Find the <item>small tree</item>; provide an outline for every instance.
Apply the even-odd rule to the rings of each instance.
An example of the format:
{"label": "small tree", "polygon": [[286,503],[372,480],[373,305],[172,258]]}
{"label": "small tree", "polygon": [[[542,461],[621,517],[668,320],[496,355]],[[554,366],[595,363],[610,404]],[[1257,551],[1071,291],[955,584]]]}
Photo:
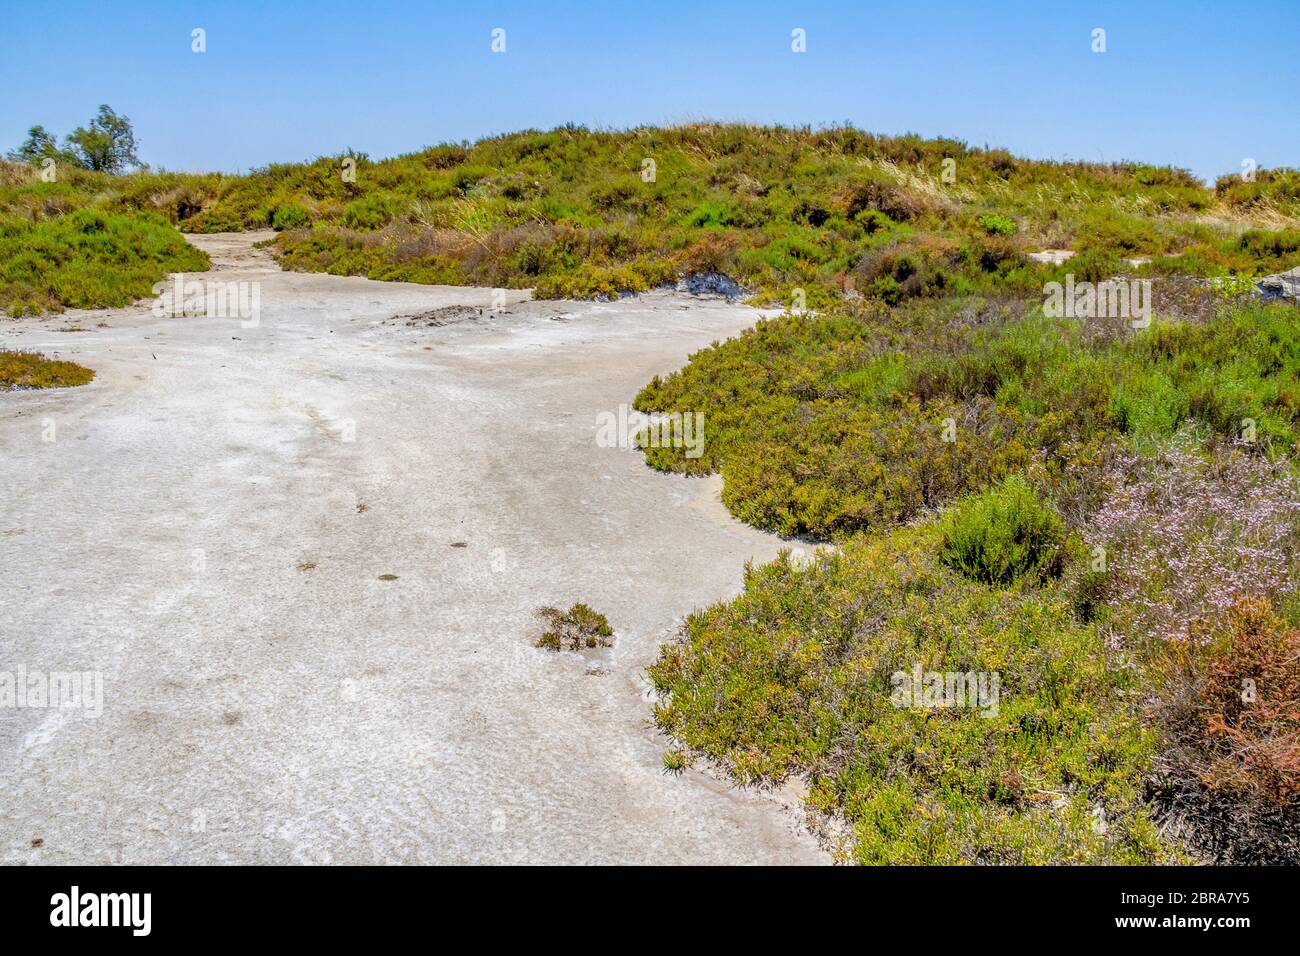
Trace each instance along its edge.
{"label": "small tree", "polygon": [[128,167],[139,165],[133,129],[128,118],[117,114],[106,104],[100,106],[97,114],[87,127],[79,127],[66,137],[66,145],[79,164],[88,169],[113,173],[123,172]]}
{"label": "small tree", "polygon": [[46,158],[62,159],[66,158],[58,148],[55,137],[42,126],[38,124],[30,127],[26,140],[15,150],[8,152],[7,157],[11,162],[37,163]]}

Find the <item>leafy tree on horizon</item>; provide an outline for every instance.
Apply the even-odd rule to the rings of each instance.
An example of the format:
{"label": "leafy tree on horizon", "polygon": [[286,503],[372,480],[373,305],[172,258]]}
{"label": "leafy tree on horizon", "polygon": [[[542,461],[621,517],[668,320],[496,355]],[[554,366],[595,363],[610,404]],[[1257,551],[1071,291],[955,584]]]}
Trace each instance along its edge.
{"label": "leafy tree on horizon", "polygon": [[108,104],[101,104],[96,115],[87,126],[75,128],[65,139],[65,147],[60,149],[54,136],[40,124],[30,126],[27,137],[21,145],[7,154],[7,158],[12,162],[38,163],[49,158],[85,169],[113,173],[120,173],[131,167],[141,165],[136,150],[135,136],[129,118],[119,115]]}
{"label": "leafy tree on horizon", "polygon": [[140,165],[136,150],[134,132],[128,117],[118,115],[108,104],[101,104],[95,117],[87,127],[77,127],[65,140],[67,146],[80,160],[81,165],[90,170],[114,173],[121,173],[128,167]]}
{"label": "leafy tree on horizon", "polygon": [[46,158],[69,159],[58,147],[55,137],[39,124],[29,127],[27,138],[16,150],[11,150],[6,157],[13,162],[37,163]]}

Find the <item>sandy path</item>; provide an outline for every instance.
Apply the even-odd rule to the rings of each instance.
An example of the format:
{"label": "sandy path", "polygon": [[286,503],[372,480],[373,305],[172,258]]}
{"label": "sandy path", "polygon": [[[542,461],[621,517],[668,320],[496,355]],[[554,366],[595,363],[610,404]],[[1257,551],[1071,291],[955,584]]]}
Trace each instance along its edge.
{"label": "sandy path", "polygon": [[[642,672],[683,611],[737,592],[743,560],[773,556],[781,542],[731,520],[716,501],[716,484],[652,473],[636,453],[595,447],[596,414],[628,401],[649,376],[679,367],[692,350],[753,324],[752,309],[661,294],[614,304],[514,303],[501,314],[433,329],[385,323],[391,316],[452,304],[489,305],[491,292],[281,272],[243,236],[198,239],[214,256],[219,279],[261,281],[261,325],[246,330],[237,319],[155,318],[142,307],[0,323],[0,344],[60,353],[97,369],[97,381],[82,389],[0,395],[0,669],[103,671],[103,716],[47,709],[0,709],[0,862],[817,862],[825,859],[777,800],[726,786],[700,773],[664,777]],[[619,637],[602,673],[589,674],[582,658],[533,650],[534,607],[584,600],[607,613]]]}

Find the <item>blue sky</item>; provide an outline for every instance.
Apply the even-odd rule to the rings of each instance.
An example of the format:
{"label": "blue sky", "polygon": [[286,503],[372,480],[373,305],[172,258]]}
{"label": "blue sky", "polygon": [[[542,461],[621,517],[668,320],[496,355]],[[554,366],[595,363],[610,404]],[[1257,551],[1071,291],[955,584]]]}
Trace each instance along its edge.
{"label": "blue sky", "polygon": [[[378,159],[444,141],[571,122],[609,128],[708,119],[819,125],[846,121],[876,132],[946,135],[1039,158],[1171,162],[1205,177],[1239,170],[1247,157],[1263,166],[1300,165],[1300,0],[1232,2],[875,2],[557,2],[312,2],[143,3],[125,0],[73,3],[0,0],[0,150],[15,147],[33,122],[64,135],[106,102],[134,121],[142,159],[158,168],[232,171],[357,148]],[[193,28],[207,30],[207,53],[191,52]],[[790,52],[793,28],[806,30],[807,53]],[[506,53],[491,53],[491,30],[506,30]],[[1092,29],[1106,29],[1106,53],[1092,53]]]}

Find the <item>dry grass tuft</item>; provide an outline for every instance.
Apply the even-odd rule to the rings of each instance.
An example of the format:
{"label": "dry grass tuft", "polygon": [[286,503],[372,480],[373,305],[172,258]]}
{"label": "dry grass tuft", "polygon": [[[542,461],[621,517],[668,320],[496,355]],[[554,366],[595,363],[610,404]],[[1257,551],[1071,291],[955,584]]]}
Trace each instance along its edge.
{"label": "dry grass tuft", "polygon": [[538,608],[537,615],[547,623],[547,629],[536,643],[536,647],[555,651],[612,646],[614,632],[606,617],[583,603],[576,603],[566,612],[553,607]]}

